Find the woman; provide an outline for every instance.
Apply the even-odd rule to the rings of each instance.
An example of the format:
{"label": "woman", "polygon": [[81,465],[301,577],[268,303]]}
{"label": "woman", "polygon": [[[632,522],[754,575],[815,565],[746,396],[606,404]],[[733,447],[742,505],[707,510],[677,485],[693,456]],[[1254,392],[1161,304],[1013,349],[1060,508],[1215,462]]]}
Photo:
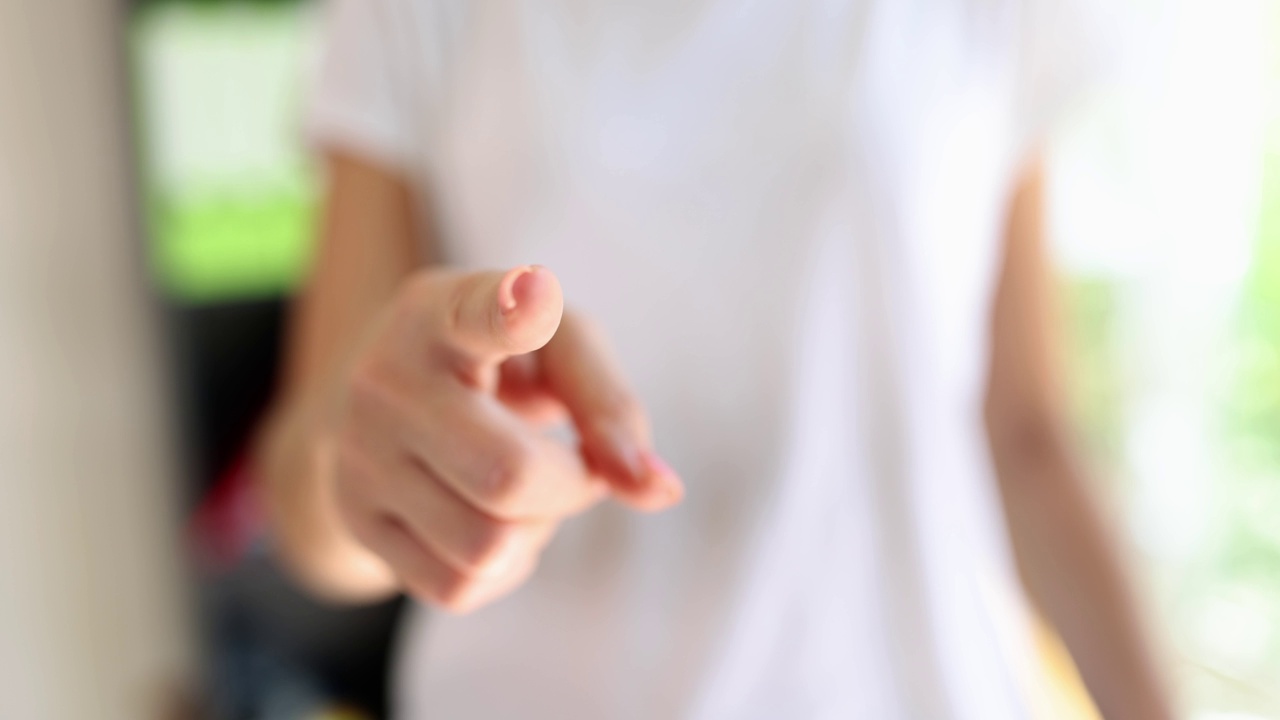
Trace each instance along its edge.
{"label": "woman", "polygon": [[1081,14],[1069,5],[1031,0],[940,0],[922,5],[879,0],[479,3],[456,0],[336,0],[309,128],[329,162],[323,243],[292,327],[283,393],[258,455],[280,551],[301,581],[325,597],[362,602],[403,590],[423,604],[405,629],[397,686],[399,717],[534,718],[1020,718],[1034,715],[1036,674],[1016,572],[1064,638],[1105,717],[1135,720],[1170,716],[1113,552],[1066,441],[1047,315],[1038,142],[1096,66]]}

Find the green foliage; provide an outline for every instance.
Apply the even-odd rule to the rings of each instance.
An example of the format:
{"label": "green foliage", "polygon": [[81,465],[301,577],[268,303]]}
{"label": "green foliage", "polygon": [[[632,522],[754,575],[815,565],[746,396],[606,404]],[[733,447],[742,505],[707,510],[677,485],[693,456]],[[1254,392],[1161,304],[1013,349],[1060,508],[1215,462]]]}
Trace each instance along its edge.
{"label": "green foliage", "polygon": [[1258,463],[1280,469],[1280,149],[1267,155],[1263,192],[1264,202],[1256,248],[1242,299],[1235,387],[1229,404],[1227,417],[1230,432],[1250,441],[1249,451],[1251,464]]}
{"label": "green foliage", "polygon": [[134,0],[134,7],[139,8],[147,8],[159,5],[215,6],[242,5],[268,6],[293,5],[305,4],[313,0]]}
{"label": "green foliage", "polygon": [[[1232,351],[1233,364],[1222,409],[1223,470],[1217,479],[1218,520],[1221,536],[1214,556],[1208,560],[1212,587],[1204,592],[1246,594],[1252,597],[1265,615],[1270,631],[1262,668],[1254,669],[1273,685],[1280,680],[1280,117],[1273,117],[1268,132],[1268,145],[1264,159],[1263,198],[1254,253],[1241,298]],[[1276,82],[1280,82],[1280,64],[1271,73]]]}
{"label": "green foliage", "polygon": [[167,293],[186,302],[201,302],[236,297],[268,296],[286,293],[294,287],[308,266],[312,243],[315,201],[307,194],[278,194],[266,197],[211,197],[198,202],[176,203],[158,199],[152,203],[150,224],[156,240],[152,255],[154,269]]}
{"label": "green foliage", "polygon": [[[1233,376],[1223,412],[1227,457],[1230,466],[1222,477],[1223,525],[1225,535],[1217,565],[1225,581],[1248,584],[1268,597],[1273,627],[1280,630],[1280,144],[1273,142],[1267,157],[1263,188],[1264,203],[1254,257],[1242,296]],[[1280,632],[1276,632],[1270,656],[1280,664]],[[1271,133],[1280,140],[1280,126]]]}
{"label": "green foliage", "polygon": [[1067,383],[1075,424],[1091,458],[1109,472],[1117,471],[1123,463],[1123,392],[1121,378],[1117,368],[1117,354],[1115,328],[1117,304],[1117,289],[1114,281],[1100,278],[1071,278],[1061,289],[1066,329]]}

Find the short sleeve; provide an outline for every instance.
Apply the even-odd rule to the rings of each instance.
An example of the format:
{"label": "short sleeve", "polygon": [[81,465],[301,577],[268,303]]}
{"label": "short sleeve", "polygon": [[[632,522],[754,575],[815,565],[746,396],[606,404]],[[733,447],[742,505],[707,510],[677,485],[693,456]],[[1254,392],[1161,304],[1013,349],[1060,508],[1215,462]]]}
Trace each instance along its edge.
{"label": "short sleeve", "polygon": [[393,168],[406,169],[414,153],[415,106],[412,59],[401,35],[404,31],[403,18],[396,17],[397,8],[386,0],[328,0],[322,20],[320,45],[304,119],[304,134],[312,148],[339,148]]}
{"label": "short sleeve", "polygon": [[1093,92],[1117,75],[1128,58],[1126,39],[1132,39],[1134,16],[1124,0],[1026,0],[1020,29],[1016,97],[1016,109],[1022,145],[1028,149],[1037,145],[1077,106]]}

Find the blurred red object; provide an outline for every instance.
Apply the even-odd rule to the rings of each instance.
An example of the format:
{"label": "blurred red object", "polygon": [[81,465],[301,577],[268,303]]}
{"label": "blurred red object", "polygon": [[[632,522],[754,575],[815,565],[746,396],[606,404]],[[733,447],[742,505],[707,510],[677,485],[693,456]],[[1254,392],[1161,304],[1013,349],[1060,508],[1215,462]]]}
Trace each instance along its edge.
{"label": "blurred red object", "polygon": [[265,536],[265,519],[252,476],[252,468],[246,453],[242,453],[229,466],[202,500],[191,517],[188,529],[189,538],[198,567],[207,572],[218,573],[229,571],[241,561],[255,543]]}

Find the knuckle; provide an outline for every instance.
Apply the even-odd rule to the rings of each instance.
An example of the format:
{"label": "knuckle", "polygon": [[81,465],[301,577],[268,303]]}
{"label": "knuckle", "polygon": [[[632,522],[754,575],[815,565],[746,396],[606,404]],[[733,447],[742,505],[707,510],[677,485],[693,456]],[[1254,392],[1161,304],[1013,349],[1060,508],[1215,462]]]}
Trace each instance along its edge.
{"label": "knuckle", "polygon": [[366,469],[367,464],[359,451],[349,439],[342,439],[334,447],[334,464],[335,472],[333,478],[335,498],[340,504],[350,504],[354,494],[367,485],[370,473]]}
{"label": "knuckle", "polygon": [[420,309],[429,305],[437,283],[436,274],[429,270],[421,270],[412,274],[403,282],[395,299],[395,305],[397,310],[416,315]]}
{"label": "knuckle", "polygon": [[530,448],[516,444],[494,453],[478,491],[481,500],[493,508],[500,510],[508,509],[522,495],[529,484],[533,473],[534,454]]}
{"label": "knuckle", "polygon": [[602,416],[609,418],[615,422],[630,424],[642,423],[646,421],[646,415],[642,405],[637,397],[628,390],[616,390],[602,398],[600,410]]}
{"label": "knuckle", "polygon": [[371,423],[375,425],[402,425],[413,422],[416,416],[412,399],[419,396],[422,383],[387,363],[364,361],[350,371],[347,382],[346,395],[339,409],[341,431],[354,436],[361,434],[356,428]]}
{"label": "knuckle", "polygon": [[513,523],[493,520],[485,520],[473,527],[464,552],[466,563],[478,570],[484,570],[496,567],[507,561],[519,541],[519,527]]}
{"label": "knuckle", "polygon": [[431,316],[431,309],[438,301],[439,276],[435,271],[423,270],[414,273],[402,283],[391,304],[389,319],[391,328],[402,330],[421,327],[425,319]]}
{"label": "knuckle", "polygon": [[388,376],[379,365],[370,361],[365,361],[358,364],[350,371],[347,384],[347,402],[344,411],[344,421],[350,423],[387,407],[395,394]]}
{"label": "knuckle", "polygon": [[626,391],[619,391],[597,399],[592,413],[582,424],[582,430],[590,437],[607,437],[622,434],[630,435],[636,433],[647,436],[649,427],[647,415],[642,405],[635,396]]}
{"label": "knuckle", "polygon": [[455,335],[463,324],[465,290],[468,283],[464,281],[455,284],[439,297],[434,300],[436,304],[447,310],[438,317],[436,330],[446,336]]}
{"label": "knuckle", "polygon": [[446,318],[447,330],[452,333],[456,333],[465,326],[468,296],[475,291],[476,282],[474,277],[465,277],[451,288],[443,302],[450,310]]}
{"label": "knuckle", "polygon": [[453,573],[439,579],[426,590],[433,604],[443,609],[453,612],[465,612],[469,610],[476,585],[475,581],[466,576],[459,573]]}
{"label": "knuckle", "polygon": [[374,513],[369,511],[357,502],[338,503],[336,510],[338,518],[343,526],[360,545],[380,556],[382,555],[377,530],[377,519]]}
{"label": "knuckle", "polygon": [[349,427],[344,427],[339,430],[332,446],[333,478],[333,488],[336,500],[340,502],[349,502],[360,496],[376,495],[386,487],[387,476],[370,453],[362,438],[362,434]]}

